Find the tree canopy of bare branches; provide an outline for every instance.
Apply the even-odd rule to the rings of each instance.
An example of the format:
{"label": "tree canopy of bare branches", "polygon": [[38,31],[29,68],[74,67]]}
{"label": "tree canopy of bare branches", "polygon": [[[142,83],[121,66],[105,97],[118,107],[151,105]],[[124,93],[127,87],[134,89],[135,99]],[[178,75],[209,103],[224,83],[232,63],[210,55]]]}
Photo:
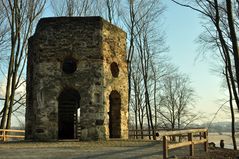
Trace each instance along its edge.
{"label": "tree canopy of bare branches", "polygon": [[[222,67],[220,71],[223,75],[225,79],[228,90],[231,111],[232,123],[232,137],[234,149],[237,149],[235,137],[235,128],[234,123],[235,123],[233,107],[233,103],[235,103],[239,111],[239,97],[238,95],[239,91],[239,87],[238,83],[239,79],[239,61],[238,38],[238,13],[239,5],[237,0],[228,0],[224,1],[216,0],[197,0],[189,1],[171,0],[180,5],[194,10],[201,14],[203,18],[204,22],[203,26],[205,30],[199,38],[199,42],[201,43],[203,47],[206,51],[214,49],[213,54],[214,57],[220,57],[216,59],[218,63],[222,62]],[[215,48],[217,49],[215,52]]]}
{"label": "tree canopy of bare branches", "polygon": [[36,21],[42,12],[45,4],[47,0],[33,0],[29,1],[21,0],[1,0],[0,5],[4,7],[2,11],[6,17],[6,20],[4,24],[9,28],[9,34],[10,40],[8,41],[9,45],[9,51],[6,51],[6,54],[9,56],[7,73],[7,80],[5,96],[4,106],[1,112],[1,116],[2,115],[0,128],[4,129],[5,128],[11,128],[11,119],[13,110],[13,106],[17,103],[19,104],[20,100],[25,96],[24,94],[16,99],[17,98],[16,94],[16,90],[24,83],[23,77],[26,61],[27,45],[28,39],[31,35]]}
{"label": "tree canopy of bare branches", "polygon": [[163,82],[161,98],[160,106],[158,110],[158,112],[160,115],[160,119],[162,126],[168,129],[174,130],[175,129],[181,129],[186,127],[196,120],[200,117],[195,111],[194,109],[195,95],[194,89],[190,86],[190,81],[188,77],[177,73],[173,73],[173,74],[166,76],[163,78]]}

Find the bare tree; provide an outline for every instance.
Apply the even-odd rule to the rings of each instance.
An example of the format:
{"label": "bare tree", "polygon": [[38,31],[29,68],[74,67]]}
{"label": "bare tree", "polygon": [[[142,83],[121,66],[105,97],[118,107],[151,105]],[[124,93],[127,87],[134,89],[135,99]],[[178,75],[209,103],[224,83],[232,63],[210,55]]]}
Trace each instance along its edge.
{"label": "bare tree", "polygon": [[[93,11],[93,4],[95,4],[95,6],[98,6],[98,0],[95,1],[91,0],[61,0],[61,3],[59,3],[59,0],[50,0],[51,4],[52,10],[55,16],[81,16],[92,15]],[[96,9],[95,7],[94,9]]]}
{"label": "bare tree", "polygon": [[162,126],[168,129],[170,128],[171,130],[184,128],[191,124],[194,121],[199,117],[193,110],[193,106],[195,99],[195,94],[193,89],[191,88],[189,78],[188,78],[184,75],[177,74],[174,74],[164,77],[162,91],[160,107],[159,106],[158,113],[160,114],[161,118]]}
{"label": "bare tree", "polygon": [[[148,74],[150,62],[151,55],[159,52],[160,48],[158,47],[156,52],[152,53],[152,45],[157,42],[151,43],[152,39],[152,34],[147,34],[147,31],[156,30],[158,29],[154,28],[153,30],[154,23],[158,20],[164,9],[160,2],[155,0],[146,1],[140,0],[132,1],[134,0],[129,0],[124,12],[123,13],[122,18],[128,33],[129,46],[128,51],[127,57],[128,67],[129,91],[129,105],[133,99],[130,98],[133,92],[131,92],[132,88],[132,82],[131,80],[135,77],[132,77],[133,70],[133,59],[138,58],[140,63],[141,71],[143,74],[143,79],[145,95],[145,108],[146,110],[149,133],[150,135],[150,129],[154,129],[152,113],[151,104],[149,100],[148,83],[147,85],[149,79]],[[159,32],[155,33],[156,37],[159,37]],[[159,41],[157,41],[158,44],[163,44]],[[143,60],[147,60],[147,64],[143,62],[146,62]],[[144,43],[148,40],[148,44]]]}
{"label": "bare tree", "polygon": [[3,70],[4,68],[5,61],[7,60],[7,55],[4,54],[4,52],[6,49],[8,45],[7,46],[7,41],[9,40],[8,36],[9,30],[9,28],[6,23],[7,23],[6,14],[5,16],[4,7],[0,2],[0,63],[1,61],[0,66],[0,68],[1,74],[5,75]]}
{"label": "bare tree", "polygon": [[[152,103],[150,100],[151,93],[150,90],[150,82],[151,78],[150,73],[153,69],[151,64],[152,64],[153,59],[157,57],[157,55],[158,55],[164,51],[164,47],[162,37],[159,33],[155,34],[154,29],[155,31],[154,24],[154,20],[158,18],[161,13],[163,12],[163,8],[155,8],[152,6],[157,6],[158,4],[159,6],[158,1],[151,1],[152,9],[150,5],[149,7],[147,9],[151,8],[152,10],[145,14],[141,12],[139,14],[141,18],[141,20],[137,22],[136,29],[137,35],[136,33],[135,43],[137,47],[137,55],[139,56],[141,69],[142,73],[144,86],[145,104],[147,117],[148,125],[148,130],[152,130],[153,135],[153,139],[156,139],[155,130],[155,125],[153,119],[153,110]],[[158,43],[163,47],[158,47],[154,48],[154,43]],[[149,132],[150,135],[150,131]]]}
{"label": "bare tree", "polygon": [[225,74],[228,88],[229,96],[230,111],[231,113],[231,126],[232,140],[234,148],[234,150],[237,150],[237,147],[235,134],[236,130],[235,132],[235,118],[233,106],[233,97],[231,87],[230,81],[229,77],[230,78],[228,74],[228,70],[226,66],[225,69]]}
{"label": "bare tree", "polygon": [[26,62],[27,42],[32,32],[35,23],[38,18],[43,10],[44,6],[46,2],[45,0],[34,0],[30,1],[20,0],[1,0],[1,3],[4,7],[4,12],[6,16],[7,20],[7,24],[10,28],[10,57],[8,66],[7,79],[4,107],[3,108],[3,113],[0,126],[2,129],[6,128],[10,128],[11,124],[11,119],[13,110],[14,102],[15,104],[16,90],[25,82],[22,81],[22,77]]}
{"label": "bare tree", "polygon": [[[130,104],[132,109],[133,109],[134,115],[134,122],[136,133],[136,138],[138,138],[138,130],[141,130],[141,138],[143,139],[144,120],[146,114],[145,111],[145,106],[144,93],[144,89],[142,73],[141,68],[139,64],[139,58],[135,57],[134,59],[132,71],[132,97],[134,97]],[[139,129],[138,127],[139,125]]]}
{"label": "bare tree", "polygon": [[[216,48],[219,50],[214,52],[219,52],[218,57],[222,57],[218,62],[222,61],[225,78],[227,82],[227,86],[229,93],[229,101],[234,100],[236,105],[239,111],[239,98],[238,94],[239,90],[239,86],[237,81],[239,81],[239,59],[237,39],[238,25],[238,19],[235,19],[238,15],[237,11],[233,11],[234,6],[238,5],[238,1],[234,1],[228,0],[224,1],[212,0],[214,1],[208,0],[194,0],[187,3],[183,3],[175,0],[171,0],[174,2],[182,6],[190,8],[202,14],[203,18],[207,20],[207,23],[204,25],[205,31],[200,37],[200,42],[205,46],[212,48]],[[234,146],[234,149],[236,149],[235,137],[233,132],[234,122],[234,113],[235,112],[231,111],[232,125],[232,138]],[[233,106],[231,102],[230,106],[232,111]]]}
{"label": "bare tree", "polygon": [[6,16],[4,11],[4,7],[1,3],[0,6],[0,48],[5,47],[2,45],[5,45],[7,40],[7,37],[6,37],[9,30],[9,28],[6,24]]}
{"label": "bare tree", "polygon": [[[236,4],[231,1],[232,0],[227,0],[226,3],[216,0],[213,1],[209,0],[194,0],[189,3],[185,4],[179,2],[175,0],[171,0],[178,4],[192,9],[202,14],[208,21],[208,25],[204,25],[205,31],[204,36],[200,36],[200,40],[205,42],[204,44],[217,46],[223,53],[223,59],[227,58],[229,71],[229,74],[232,86],[233,94],[237,104],[239,110],[239,103],[238,94],[239,86],[234,82],[239,81],[239,58],[237,42],[237,38],[235,26],[237,26],[237,21],[233,18],[232,4]],[[233,70],[235,70],[235,75],[233,74]],[[205,35],[206,32],[206,37]]]}
{"label": "bare tree", "polygon": [[62,3],[59,3],[59,0],[51,0],[51,7],[54,14],[54,15],[59,16],[101,16],[105,18],[111,23],[116,22],[119,18],[119,12],[120,0],[73,0],[61,0]]}

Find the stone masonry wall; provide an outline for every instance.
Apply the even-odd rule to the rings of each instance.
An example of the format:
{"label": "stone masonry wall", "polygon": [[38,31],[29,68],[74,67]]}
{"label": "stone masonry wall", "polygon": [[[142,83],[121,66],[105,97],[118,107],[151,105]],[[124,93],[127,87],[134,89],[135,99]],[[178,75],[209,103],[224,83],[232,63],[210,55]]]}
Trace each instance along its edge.
{"label": "stone masonry wall", "polygon": [[[126,56],[126,33],[124,32],[120,29],[116,27],[114,27],[110,24],[108,23],[104,23],[103,26],[103,56],[104,84],[104,103],[106,111],[105,112],[105,118],[109,120],[108,113],[110,108],[109,101],[109,96],[112,91],[116,91],[120,94],[121,98],[120,118],[121,130],[120,134],[122,139],[127,139],[128,137],[128,78]],[[112,74],[110,67],[113,62],[117,64],[118,66],[119,72],[118,77],[113,77]],[[107,132],[106,130],[107,137],[109,137],[109,129],[106,128]],[[107,123],[106,126],[107,128]]]}
{"label": "stone masonry wall", "polygon": [[[125,40],[126,34],[121,30],[105,21],[99,17],[60,17],[56,18],[45,18],[40,20],[37,26],[35,34],[29,40],[29,49],[27,73],[27,97],[26,120],[26,139],[31,140],[44,140],[46,141],[58,139],[58,97],[63,90],[69,88],[76,90],[80,96],[80,123],[82,130],[81,140],[90,140],[105,139],[109,138],[108,129],[108,121],[107,114],[109,107],[109,93],[113,90],[117,90],[121,95],[122,100],[121,115],[121,127],[122,138],[128,138],[127,123],[128,116],[127,95],[127,71],[125,59]],[[77,66],[76,71],[71,74],[66,74],[62,69],[62,64],[66,58],[72,58],[76,60]],[[120,71],[119,78],[112,78],[109,66],[112,61],[118,63]],[[107,30],[112,28],[112,31]]]}

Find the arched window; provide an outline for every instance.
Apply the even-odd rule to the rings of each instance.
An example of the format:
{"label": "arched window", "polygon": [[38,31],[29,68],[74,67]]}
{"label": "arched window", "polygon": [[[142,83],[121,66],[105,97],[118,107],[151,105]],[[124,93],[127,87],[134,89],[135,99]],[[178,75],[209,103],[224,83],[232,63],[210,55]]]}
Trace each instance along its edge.
{"label": "arched window", "polygon": [[118,77],[119,73],[119,71],[118,64],[114,62],[110,65],[111,72],[113,77],[116,77],[114,78]]}
{"label": "arched window", "polygon": [[120,94],[116,91],[114,91],[116,90],[112,91],[109,97],[110,108],[109,117],[109,133],[110,131],[109,137],[112,138],[120,138],[121,136],[121,116],[120,112],[121,108],[121,98]]}

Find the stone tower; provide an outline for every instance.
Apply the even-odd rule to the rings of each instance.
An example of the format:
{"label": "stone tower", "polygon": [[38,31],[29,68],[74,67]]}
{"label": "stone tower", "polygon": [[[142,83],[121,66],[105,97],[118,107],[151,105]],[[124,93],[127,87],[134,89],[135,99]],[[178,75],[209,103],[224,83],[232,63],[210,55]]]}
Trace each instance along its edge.
{"label": "stone tower", "polygon": [[[110,138],[115,138],[128,139],[128,84],[126,54],[126,33],[117,27],[104,20],[100,17],[56,17],[52,18],[45,18],[40,20],[36,28],[35,34],[29,40],[29,48],[27,72],[27,96],[26,119],[26,140],[37,140],[47,141],[51,140],[79,138],[82,140],[106,140]],[[78,136],[77,130],[81,132]]]}

